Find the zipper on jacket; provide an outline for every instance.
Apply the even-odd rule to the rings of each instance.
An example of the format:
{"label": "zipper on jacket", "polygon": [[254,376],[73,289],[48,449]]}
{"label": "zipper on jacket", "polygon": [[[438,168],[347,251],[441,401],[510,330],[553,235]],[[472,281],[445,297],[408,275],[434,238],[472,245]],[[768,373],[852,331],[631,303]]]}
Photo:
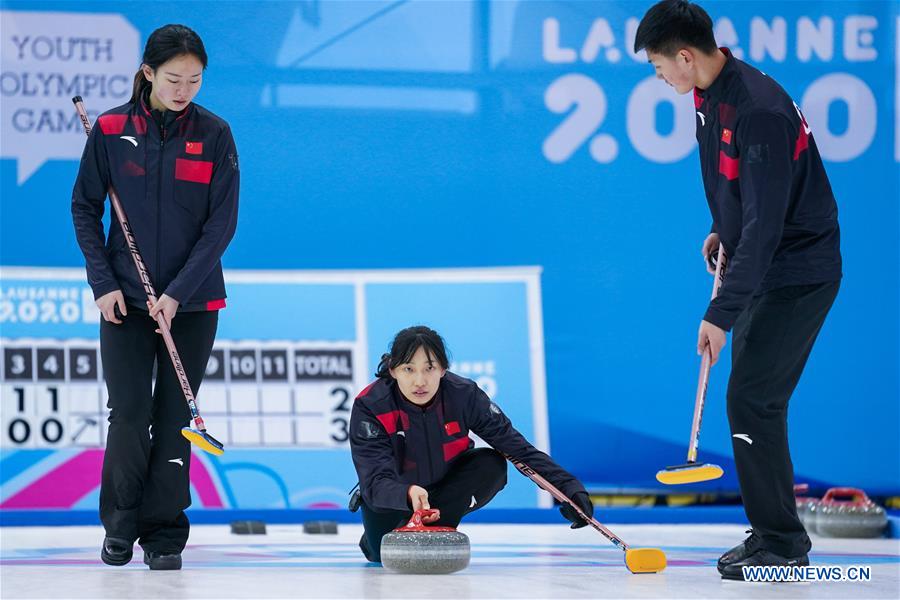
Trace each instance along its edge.
{"label": "zipper on jacket", "polygon": [[[158,181],[156,205],[157,211],[156,262],[157,271],[155,281],[160,282],[159,278],[161,266],[161,231],[162,229],[161,216],[162,173],[164,165],[164,148],[166,135],[165,120],[164,115],[163,122],[160,126],[160,152],[158,170]],[[157,294],[163,293],[163,290],[157,290]]]}
{"label": "zipper on jacket", "polygon": [[423,409],[421,413],[423,421],[423,429],[425,438],[428,460],[430,471],[429,483],[434,483],[435,471],[433,461],[433,454],[431,451],[430,439],[428,433],[428,429],[427,412]]}

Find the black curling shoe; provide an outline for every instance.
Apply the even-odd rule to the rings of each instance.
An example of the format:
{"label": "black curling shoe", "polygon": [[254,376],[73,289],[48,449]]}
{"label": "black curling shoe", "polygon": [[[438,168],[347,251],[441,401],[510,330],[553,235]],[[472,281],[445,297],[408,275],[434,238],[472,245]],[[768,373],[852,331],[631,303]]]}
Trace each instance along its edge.
{"label": "black curling shoe", "polygon": [[742,543],[732,548],[721,556],[718,560],[717,568],[721,575],[725,566],[742,560],[755,552],[761,548],[762,538],[751,529],[749,529],[745,532],[750,534]]}
{"label": "black curling shoe", "polygon": [[127,564],[131,561],[133,554],[133,542],[126,539],[106,536],[104,539],[101,551],[101,559],[105,564],[113,566],[122,566]]}
{"label": "black curling shoe", "polygon": [[156,551],[145,551],[144,556],[144,563],[148,565],[151,570],[180,570],[182,567],[182,558],[180,553],[168,553]]}
{"label": "black curling shoe", "polygon": [[783,557],[765,550],[761,549],[738,561],[724,566],[721,570],[721,575],[723,579],[744,581],[743,567],[761,567],[772,566],[803,567],[809,565],[809,559],[807,554],[791,558]]}

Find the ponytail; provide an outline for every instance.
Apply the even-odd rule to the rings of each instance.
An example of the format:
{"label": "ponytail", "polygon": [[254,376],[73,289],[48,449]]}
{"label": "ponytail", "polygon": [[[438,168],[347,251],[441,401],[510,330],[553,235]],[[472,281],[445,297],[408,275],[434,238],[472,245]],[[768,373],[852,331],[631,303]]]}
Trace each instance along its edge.
{"label": "ponytail", "polygon": [[381,356],[381,359],[376,370],[376,377],[384,379],[390,379],[390,363],[391,353],[386,353]]}
{"label": "ponytail", "polygon": [[130,102],[135,105],[140,99],[144,89],[150,82],[146,78],[143,72],[143,65],[138,70],[134,77],[133,90],[132,96]]}

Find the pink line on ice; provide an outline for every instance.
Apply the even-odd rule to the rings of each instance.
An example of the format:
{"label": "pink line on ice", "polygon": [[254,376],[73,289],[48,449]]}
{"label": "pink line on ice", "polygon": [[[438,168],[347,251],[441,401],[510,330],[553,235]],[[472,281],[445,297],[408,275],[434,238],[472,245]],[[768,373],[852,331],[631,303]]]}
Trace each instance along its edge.
{"label": "pink line on ice", "polygon": [[2,559],[0,564],[7,565],[60,565],[64,566],[69,565],[96,565],[100,564],[98,559],[11,559]]}

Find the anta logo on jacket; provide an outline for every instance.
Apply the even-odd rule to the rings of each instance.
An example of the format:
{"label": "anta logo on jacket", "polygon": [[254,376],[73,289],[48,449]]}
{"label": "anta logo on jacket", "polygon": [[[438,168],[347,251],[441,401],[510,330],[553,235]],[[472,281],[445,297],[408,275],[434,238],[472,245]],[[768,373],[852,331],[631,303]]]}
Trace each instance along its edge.
{"label": "anta logo on jacket", "polygon": [[146,99],[115,108],[99,116],[86,145],[73,193],[72,209],[78,241],[86,258],[88,279],[96,298],[121,288],[129,303],[144,308],[147,299],[119,224],[113,217],[108,239],[104,239],[101,222],[108,185],[116,189],[157,293],[164,293],[179,301],[181,310],[214,310],[225,306],[225,289],[220,259],[235,232],[238,208],[239,178],[237,151],[228,123],[202,107],[192,103],[180,113],[150,111]]}

